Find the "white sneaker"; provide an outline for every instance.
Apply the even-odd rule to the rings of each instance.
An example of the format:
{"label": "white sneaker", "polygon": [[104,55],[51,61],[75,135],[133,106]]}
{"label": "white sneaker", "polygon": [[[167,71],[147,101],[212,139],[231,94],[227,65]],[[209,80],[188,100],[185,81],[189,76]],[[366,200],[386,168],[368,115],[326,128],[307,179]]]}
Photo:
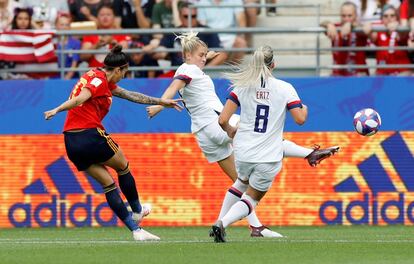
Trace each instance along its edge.
{"label": "white sneaker", "polygon": [[278,238],[280,238],[284,237],[283,235],[277,232],[273,231],[269,229],[265,229],[260,233],[264,236],[262,237]]}
{"label": "white sneaker", "polygon": [[140,229],[133,231],[133,236],[134,240],[139,241],[150,241],[148,240],[157,241],[161,239],[159,237],[148,232],[141,228],[142,229]]}
{"label": "white sneaker", "polygon": [[257,227],[250,226],[251,232],[251,237],[263,237],[276,238],[280,238],[284,237],[283,235],[277,232],[271,230],[265,226]]}
{"label": "white sneaker", "polygon": [[138,225],[142,222],[143,218],[147,216],[151,213],[152,208],[151,204],[147,203],[146,204],[142,204],[142,209],[141,213],[133,213],[132,215],[132,219],[136,221]]}

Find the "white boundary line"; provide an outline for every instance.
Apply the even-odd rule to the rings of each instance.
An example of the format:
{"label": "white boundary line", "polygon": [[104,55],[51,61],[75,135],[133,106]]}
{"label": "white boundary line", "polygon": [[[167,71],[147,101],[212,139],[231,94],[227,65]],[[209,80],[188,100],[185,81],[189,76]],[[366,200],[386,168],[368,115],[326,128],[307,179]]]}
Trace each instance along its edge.
{"label": "white boundary line", "polygon": [[[31,239],[16,239],[0,238],[0,245],[5,244],[74,244],[135,244],[146,243],[161,244],[176,244],[180,243],[184,244],[207,243],[213,243],[213,240],[193,240],[189,241],[185,240],[172,240],[150,241],[144,241],[142,242],[130,240],[53,240]],[[329,240],[307,239],[277,239],[261,238],[263,239],[239,240],[228,240],[229,243],[255,243],[259,242],[274,243],[336,243],[340,244],[353,243],[374,243],[379,244],[383,243],[404,244],[408,244],[413,243],[414,245],[414,240],[397,240],[393,239],[389,240],[384,239],[378,240],[355,240],[353,239],[349,240],[343,239]]]}

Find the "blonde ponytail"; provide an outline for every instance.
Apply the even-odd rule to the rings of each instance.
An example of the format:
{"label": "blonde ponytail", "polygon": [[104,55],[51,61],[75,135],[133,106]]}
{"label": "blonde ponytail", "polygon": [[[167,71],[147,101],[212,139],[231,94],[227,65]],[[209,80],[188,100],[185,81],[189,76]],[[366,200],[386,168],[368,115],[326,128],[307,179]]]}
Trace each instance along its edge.
{"label": "blonde ponytail", "polygon": [[273,75],[271,69],[273,61],[273,51],[271,47],[267,46],[262,46],[255,51],[253,57],[243,60],[240,66],[235,67],[235,70],[232,72],[225,73],[224,76],[229,79],[234,87],[243,87],[247,88],[260,86],[261,81],[262,77],[265,80]]}
{"label": "blonde ponytail", "polygon": [[185,54],[187,53],[191,53],[197,49],[200,45],[205,47],[208,48],[206,44],[201,40],[200,40],[198,36],[197,38],[198,32],[191,32],[184,33],[178,36],[176,36],[176,39],[179,39],[182,47],[183,58],[185,58]]}

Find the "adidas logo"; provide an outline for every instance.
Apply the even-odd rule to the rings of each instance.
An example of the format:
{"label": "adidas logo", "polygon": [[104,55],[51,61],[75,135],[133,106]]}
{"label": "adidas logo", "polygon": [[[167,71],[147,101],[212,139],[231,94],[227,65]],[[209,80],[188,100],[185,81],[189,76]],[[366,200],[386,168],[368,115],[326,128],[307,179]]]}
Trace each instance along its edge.
{"label": "adidas logo", "polygon": [[[388,224],[405,224],[407,220],[414,224],[414,201],[410,202],[406,202],[404,191],[398,194],[398,199],[388,200],[381,203],[378,202],[378,196],[382,193],[399,193],[397,189],[376,155],[373,155],[368,158],[357,165],[358,169],[369,188],[371,192],[363,193],[363,200],[355,200],[345,203],[341,200],[333,200],[325,201],[320,207],[319,212],[319,216],[322,222],[329,225],[339,224],[343,224],[344,216],[349,223],[354,225],[363,224],[370,224],[377,225],[381,219]],[[414,159],[407,145],[402,137],[399,133],[395,133],[380,144],[392,164],[394,169],[398,174],[403,184],[408,192],[414,192]],[[353,176],[351,176],[339,183],[334,188],[335,192],[340,193],[360,193],[361,191]],[[362,216],[355,217],[352,213],[355,207],[362,211]],[[397,210],[399,214],[393,214],[393,218],[387,215],[387,209]],[[328,211],[336,211],[336,216],[329,218],[326,216]]]}
{"label": "adidas logo", "polygon": [[[22,189],[25,195],[36,196],[50,196],[51,202],[45,202],[34,205],[31,203],[16,203],[10,206],[8,213],[9,222],[15,227],[32,227],[34,223],[41,227],[58,227],[56,226],[66,227],[69,221],[74,226],[78,227],[91,226],[93,221],[100,226],[117,226],[117,217],[110,209],[106,202],[96,204],[93,200],[93,195],[87,194],[81,185],[65,159],[62,157],[46,167],[47,173],[58,191],[59,195],[51,195],[40,178]],[[91,176],[84,174],[94,193],[103,193],[102,188]],[[102,215],[103,210],[112,214],[109,220],[102,219]],[[77,195],[72,197],[68,199],[67,195]]]}

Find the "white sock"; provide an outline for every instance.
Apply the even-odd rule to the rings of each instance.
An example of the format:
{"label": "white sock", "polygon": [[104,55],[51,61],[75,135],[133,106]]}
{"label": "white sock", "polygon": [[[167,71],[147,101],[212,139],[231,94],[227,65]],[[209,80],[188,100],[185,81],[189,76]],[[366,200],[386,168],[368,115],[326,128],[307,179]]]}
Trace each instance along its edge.
{"label": "white sock", "polygon": [[238,179],[236,179],[236,180],[227,192],[226,192],[222,205],[218,219],[221,219],[230,209],[237,201],[239,201],[242,195],[247,189],[248,184],[245,184]]}
{"label": "white sock", "polygon": [[285,139],[283,141],[283,147],[284,157],[295,157],[304,158],[308,156],[313,150],[313,149],[300,146],[293,142]]}
{"label": "white sock", "polygon": [[226,215],[221,219],[224,228],[237,221],[242,219],[248,215],[249,215],[249,213],[253,212],[258,202],[259,201],[253,200],[248,194],[244,193],[240,201],[236,202],[230,209]]}
{"label": "white sock", "polygon": [[256,214],[255,210],[250,213],[252,214],[250,214],[246,217],[250,226],[257,227],[261,227],[262,225],[262,224],[258,218]]}

